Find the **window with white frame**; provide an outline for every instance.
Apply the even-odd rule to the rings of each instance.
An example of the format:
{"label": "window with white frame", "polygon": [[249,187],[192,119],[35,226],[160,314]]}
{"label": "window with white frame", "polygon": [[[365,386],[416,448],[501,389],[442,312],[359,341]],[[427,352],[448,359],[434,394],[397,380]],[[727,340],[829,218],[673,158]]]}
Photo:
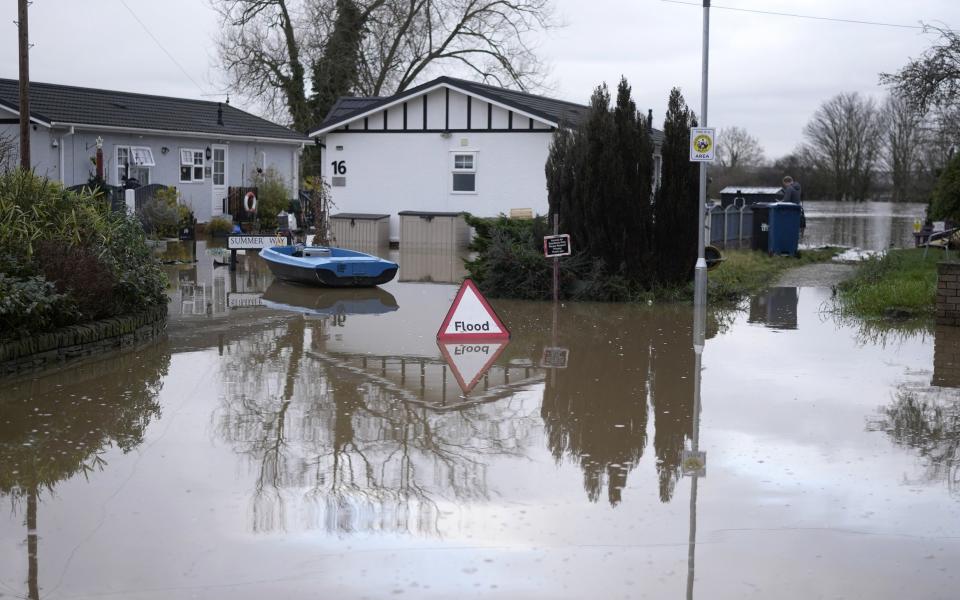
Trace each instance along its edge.
{"label": "window with white frame", "polygon": [[477,189],[476,181],[477,171],[477,152],[457,152],[452,155],[452,193],[476,193]]}
{"label": "window with white frame", "polygon": [[116,185],[123,185],[127,179],[135,179],[142,185],[149,185],[151,178],[151,167],[155,166],[152,149],[148,147],[132,146],[115,146],[115,155]]}
{"label": "window with white frame", "polygon": [[204,151],[195,149],[180,149],[180,183],[201,182],[204,180],[204,168],[205,164]]}

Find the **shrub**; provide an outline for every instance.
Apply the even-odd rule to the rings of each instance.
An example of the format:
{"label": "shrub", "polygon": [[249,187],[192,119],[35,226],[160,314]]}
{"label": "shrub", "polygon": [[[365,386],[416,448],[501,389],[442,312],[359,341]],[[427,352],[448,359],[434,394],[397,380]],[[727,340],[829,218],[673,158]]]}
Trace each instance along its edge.
{"label": "shrub", "polygon": [[257,189],[257,213],[260,223],[261,229],[276,229],[278,225],[277,214],[289,208],[291,195],[283,179],[275,169],[271,167],[264,171],[254,174],[251,182]]}
{"label": "shrub", "polygon": [[71,324],[80,317],[75,305],[67,295],[58,293],[53,283],[46,281],[43,277],[37,276],[24,278],[16,277],[0,272],[0,339],[17,337],[30,332],[40,332]]}
{"label": "shrub", "polygon": [[948,164],[939,178],[934,189],[931,199],[931,204],[929,218],[936,220],[947,220],[960,221],[960,153],[958,153]]}
{"label": "shrub", "polygon": [[87,247],[78,247],[68,248],[53,240],[44,240],[38,244],[35,259],[46,280],[54,283],[57,293],[71,296],[83,318],[93,320],[112,314],[114,310],[114,290],[116,283],[116,278],[111,270],[101,262],[93,250]]}
{"label": "shrub", "polygon": [[213,235],[225,235],[231,233],[233,230],[233,224],[231,220],[220,216],[212,218],[208,225],[208,231]]}
{"label": "shrub", "polygon": [[157,197],[144,203],[138,215],[140,221],[145,231],[162,238],[175,237],[177,233],[180,220],[180,214],[177,205],[172,206]]}
{"label": "shrub", "polygon": [[[0,269],[8,279],[4,284],[9,288],[16,287],[17,300],[6,304],[5,329],[9,325],[19,331],[42,331],[58,319],[33,318],[34,313],[53,306],[64,308],[67,301],[72,308],[64,313],[74,319],[88,319],[140,310],[166,302],[166,279],[148,247],[139,221],[121,212],[112,212],[104,200],[88,190],[77,192],[66,191],[58,184],[28,171],[18,170],[0,175]],[[23,298],[34,298],[35,303]]]}

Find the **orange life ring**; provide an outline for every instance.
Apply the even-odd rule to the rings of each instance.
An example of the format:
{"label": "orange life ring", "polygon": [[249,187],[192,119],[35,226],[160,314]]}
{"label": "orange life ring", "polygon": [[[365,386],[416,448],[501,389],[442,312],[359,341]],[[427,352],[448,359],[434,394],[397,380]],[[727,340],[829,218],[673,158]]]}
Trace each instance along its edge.
{"label": "orange life ring", "polygon": [[248,191],[244,198],[244,205],[247,212],[256,212],[257,206],[257,199],[253,191]]}

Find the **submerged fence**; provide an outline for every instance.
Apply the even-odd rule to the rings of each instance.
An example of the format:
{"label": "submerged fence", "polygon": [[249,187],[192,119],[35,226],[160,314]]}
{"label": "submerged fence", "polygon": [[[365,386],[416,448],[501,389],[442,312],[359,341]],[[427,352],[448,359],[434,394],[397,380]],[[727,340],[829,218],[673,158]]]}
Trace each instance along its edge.
{"label": "submerged fence", "polygon": [[708,243],[722,249],[735,248],[749,248],[751,243],[753,226],[753,212],[749,206],[740,206],[730,205],[725,208],[718,204],[707,209],[705,223],[705,239],[709,240]]}

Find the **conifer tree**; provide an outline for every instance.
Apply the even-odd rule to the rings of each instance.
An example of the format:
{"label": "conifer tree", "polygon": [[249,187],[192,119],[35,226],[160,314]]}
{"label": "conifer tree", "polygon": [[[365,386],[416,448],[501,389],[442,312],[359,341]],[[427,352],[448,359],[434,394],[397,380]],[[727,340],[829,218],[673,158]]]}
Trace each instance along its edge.
{"label": "conifer tree", "polygon": [[661,149],[662,163],[661,185],[656,194],[654,209],[654,251],[659,283],[663,285],[681,284],[692,277],[697,255],[697,242],[698,210],[704,210],[699,204],[699,185],[698,166],[689,159],[690,128],[697,125],[696,117],[687,106],[679,89],[675,87],[671,92],[664,124],[664,141]]}
{"label": "conifer tree", "polygon": [[554,136],[546,166],[550,212],[559,214],[561,230],[570,233],[579,251],[599,260],[607,275],[621,275],[631,282],[646,287],[653,283],[650,275],[652,150],[648,129],[631,98],[631,87],[623,78],[618,87],[616,106],[611,110],[609,92],[605,84],[597,87],[592,96],[590,114],[576,131],[561,127]]}

